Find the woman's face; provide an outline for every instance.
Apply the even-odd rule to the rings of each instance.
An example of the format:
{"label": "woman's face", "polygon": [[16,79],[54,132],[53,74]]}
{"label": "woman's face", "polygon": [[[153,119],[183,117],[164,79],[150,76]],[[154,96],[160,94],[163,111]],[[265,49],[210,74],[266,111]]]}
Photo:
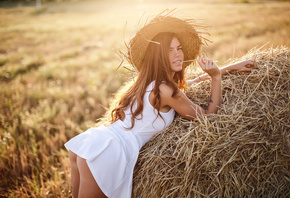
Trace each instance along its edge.
{"label": "woman's face", "polygon": [[178,72],[182,70],[183,61],[184,59],[184,55],[182,49],[182,47],[179,41],[176,37],[174,37],[171,42],[170,47],[169,55],[169,59],[171,66],[171,70],[174,72]]}

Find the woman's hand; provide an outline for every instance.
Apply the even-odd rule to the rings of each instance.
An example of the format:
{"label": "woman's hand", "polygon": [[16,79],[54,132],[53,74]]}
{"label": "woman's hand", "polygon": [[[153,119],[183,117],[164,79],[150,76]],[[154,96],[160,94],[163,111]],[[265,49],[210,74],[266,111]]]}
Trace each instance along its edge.
{"label": "woman's hand", "polygon": [[229,65],[226,67],[228,72],[232,71],[245,72],[250,72],[254,69],[257,68],[257,64],[254,59],[250,59],[248,60],[247,60],[239,62]]}
{"label": "woman's hand", "polygon": [[215,63],[215,62],[209,59],[204,59],[203,56],[201,56],[198,61],[199,64],[203,71],[207,73],[211,78],[218,77],[216,76],[220,77],[221,73],[220,70]]}

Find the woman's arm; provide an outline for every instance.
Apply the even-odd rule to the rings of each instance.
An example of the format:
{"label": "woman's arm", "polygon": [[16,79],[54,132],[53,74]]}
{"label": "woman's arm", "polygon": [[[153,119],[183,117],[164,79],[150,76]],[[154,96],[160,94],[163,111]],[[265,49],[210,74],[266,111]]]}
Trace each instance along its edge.
{"label": "woman's arm", "polygon": [[211,96],[209,102],[208,109],[206,110],[206,114],[217,113],[219,107],[220,107],[222,99],[222,94],[221,79],[221,75],[214,77],[212,77],[211,84]]}
{"label": "woman's arm", "polygon": [[201,115],[206,114],[216,113],[221,103],[221,75],[220,70],[212,60],[203,60],[201,56],[198,62],[203,70],[209,75],[212,80],[211,87],[211,97],[209,103],[208,109],[206,110],[202,109],[199,105],[197,105],[190,100],[183,92],[179,90],[176,97],[172,97],[173,89],[165,84],[161,84],[159,88],[160,90],[161,108],[168,106],[174,109],[178,113],[185,118],[191,120]]}
{"label": "woman's arm", "polygon": [[[256,60],[250,59],[248,60],[247,60],[231,64],[224,67],[220,68],[221,75],[224,75],[230,72],[234,71],[249,72],[253,70],[256,66],[257,65],[255,61]],[[196,83],[210,79],[210,77],[208,74],[204,74],[194,79],[188,80],[187,81],[187,82],[189,86],[193,84],[194,83]]]}

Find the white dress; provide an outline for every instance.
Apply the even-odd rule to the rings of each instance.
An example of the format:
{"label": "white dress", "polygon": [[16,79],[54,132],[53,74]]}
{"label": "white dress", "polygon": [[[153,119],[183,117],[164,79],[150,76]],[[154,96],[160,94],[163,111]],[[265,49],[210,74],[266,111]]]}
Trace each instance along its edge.
{"label": "white dress", "polygon": [[144,98],[143,118],[140,114],[135,121],[135,125],[131,130],[125,129],[131,127],[131,113],[128,108],[125,112],[126,117],[124,121],[119,120],[108,126],[102,126],[95,128],[91,128],[84,132],[73,138],[65,144],[66,148],[86,160],[92,174],[101,189],[106,196],[110,198],[130,198],[132,190],[132,183],[134,167],[138,157],[141,147],[153,137],[157,133],[163,130],[172,123],[175,113],[176,112],[172,109],[166,113],[160,112],[163,118],[163,119],[157,114],[157,110],[153,107],[149,101],[149,95],[153,88],[155,82],[153,81],[147,88]]}

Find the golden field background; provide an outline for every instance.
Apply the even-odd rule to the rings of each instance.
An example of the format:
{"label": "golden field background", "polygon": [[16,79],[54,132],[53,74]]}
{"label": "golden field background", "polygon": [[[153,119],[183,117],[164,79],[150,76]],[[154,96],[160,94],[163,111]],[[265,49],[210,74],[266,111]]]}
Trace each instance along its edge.
{"label": "golden field background", "polygon": [[145,19],[149,16],[167,9],[177,8],[177,13],[182,16],[188,16],[200,19],[204,23],[211,25],[209,30],[211,36],[206,37],[212,41],[205,50],[209,58],[215,59],[221,67],[232,59],[241,56],[254,47],[259,48],[266,44],[266,47],[283,45],[290,47],[290,3],[277,1],[185,1],[148,1],[144,0],[128,1],[102,1],[44,3],[41,9],[37,10],[33,4],[11,4],[0,7],[0,197],[71,197],[70,172],[68,154],[63,145],[67,140],[87,129],[105,112],[113,95],[124,82],[131,78],[132,74],[123,68],[116,70],[121,62],[114,50],[124,50],[124,44],[135,32],[140,18]]}

